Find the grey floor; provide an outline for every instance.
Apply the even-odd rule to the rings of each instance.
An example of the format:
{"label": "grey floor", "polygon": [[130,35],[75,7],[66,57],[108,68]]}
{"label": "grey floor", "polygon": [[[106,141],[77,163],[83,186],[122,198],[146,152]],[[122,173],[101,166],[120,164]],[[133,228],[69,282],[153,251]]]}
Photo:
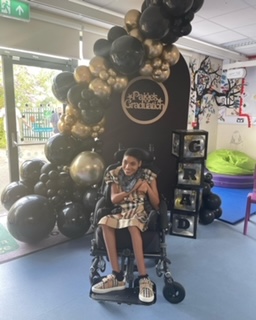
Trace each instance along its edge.
{"label": "grey floor", "polygon": [[151,261],[147,261],[148,270],[151,277],[157,284],[157,302],[151,306],[141,306],[111,303],[100,303],[91,299],[89,295],[89,288],[88,273],[90,266],[91,258],[89,254],[91,235],[50,248],[0,265],[0,320],[43,320],[126,319],[146,320],[144,319],[214,320],[256,320],[256,220],[249,225],[249,235],[245,237],[242,233],[243,222],[234,226],[218,221],[206,226],[198,225],[198,239],[193,239],[171,236],[167,236],[168,254],[172,261],[171,269],[174,279],[182,284],[186,290],[186,299],[178,305],[169,304],[162,295],[163,279],[157,277]]}

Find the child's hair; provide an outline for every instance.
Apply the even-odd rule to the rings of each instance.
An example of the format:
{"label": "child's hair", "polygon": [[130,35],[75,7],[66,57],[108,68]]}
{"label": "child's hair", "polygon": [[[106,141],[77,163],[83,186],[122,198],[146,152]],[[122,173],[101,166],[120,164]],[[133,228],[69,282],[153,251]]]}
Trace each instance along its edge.
{"label": "child's hair", "polygon": [[136,148],[129,148],[125,151],[124,156],[130,156],[135,158],[139,161],[143,161],[143,155],[141,150]]}

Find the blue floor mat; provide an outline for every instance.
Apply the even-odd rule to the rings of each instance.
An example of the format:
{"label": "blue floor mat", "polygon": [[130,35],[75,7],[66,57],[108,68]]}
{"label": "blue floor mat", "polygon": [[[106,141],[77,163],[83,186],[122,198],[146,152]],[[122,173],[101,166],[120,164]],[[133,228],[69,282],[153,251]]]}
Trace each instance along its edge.
{"label": "blue floor mat", "polygon": [[[210,190],[221,198],[222,202],[221,207],[223,211],[222,215],[219,219],[219,220],[226,222],[230,224],[235,224],[240,222],[244,220],[246,207],[247,195],[248,193],[252,192],[252,189],[238,189],[218,187],[214,187]],[[252,212],[256,213],[255,210],[256,209],[255,205],[252,205],[251,210],[252,208]]]}

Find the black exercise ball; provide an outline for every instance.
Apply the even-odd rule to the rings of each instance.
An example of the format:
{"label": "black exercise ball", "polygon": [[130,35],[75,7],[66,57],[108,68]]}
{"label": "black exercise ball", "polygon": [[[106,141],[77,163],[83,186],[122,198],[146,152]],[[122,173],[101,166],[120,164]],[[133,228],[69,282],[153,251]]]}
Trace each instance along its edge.
{"label": "black exercise ball", "polygon": [[71,238],[75,238],[83,236],[88,230],[90,226],[90,213],[87,213],[84,208],[82,204],[72,202],[74,203],[69,203],[65,205],[60,209],[57,212],[57,225],[59,229],[60,232],[67,237]]}
{"label": "black exercise ball", "polygon": [[20,241],[28,243],[35,243],[40,241],[46,237],[53,229],[56,221],[56,217],[54,208],[49,202],[47,198],[39,195],[29,195],[21,198],[13,204],[8,213],[7,218],[7,228],[14,238]]}
{"label": "black exercise ball", "polygon": [[33,193],[31,188],[28,187],[24,182],[20,181],[14,181],[7,185],[3,190],[1,194],[1,202],[5,209],[8,210],[9,210],[14,203],[21,198],[32,193]]}

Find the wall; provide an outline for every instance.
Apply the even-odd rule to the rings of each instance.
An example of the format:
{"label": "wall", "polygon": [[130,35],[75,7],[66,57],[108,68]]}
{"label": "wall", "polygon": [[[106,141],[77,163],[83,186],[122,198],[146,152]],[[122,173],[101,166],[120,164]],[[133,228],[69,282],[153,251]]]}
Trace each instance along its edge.
{"label": "wall", "polygon": [[[190,105],[188,119],[188,129],[192,129],[197,117],[199,122],[199,128],[209,132],[208,153],[218,149],[228,149],[241,151],[256,159],[256,68],[251,67],[247,72],[245,79],[245,90],[242,96],[240,92],[241,78],[234,87],[234,82],[230,82],[228,89],[223,83],[225,75],[222,71],[223,60],[217,59],[203,55],[193,53],[189,56],[186,56],[186,61],[189,67],[191,79],[191,84]],[[249,127],[248,117],[240,116],[239,113],[241,96],[243,99],[243,112],[248,113],[251,126]],[[227,102],[227,95],[229,99]]]}

